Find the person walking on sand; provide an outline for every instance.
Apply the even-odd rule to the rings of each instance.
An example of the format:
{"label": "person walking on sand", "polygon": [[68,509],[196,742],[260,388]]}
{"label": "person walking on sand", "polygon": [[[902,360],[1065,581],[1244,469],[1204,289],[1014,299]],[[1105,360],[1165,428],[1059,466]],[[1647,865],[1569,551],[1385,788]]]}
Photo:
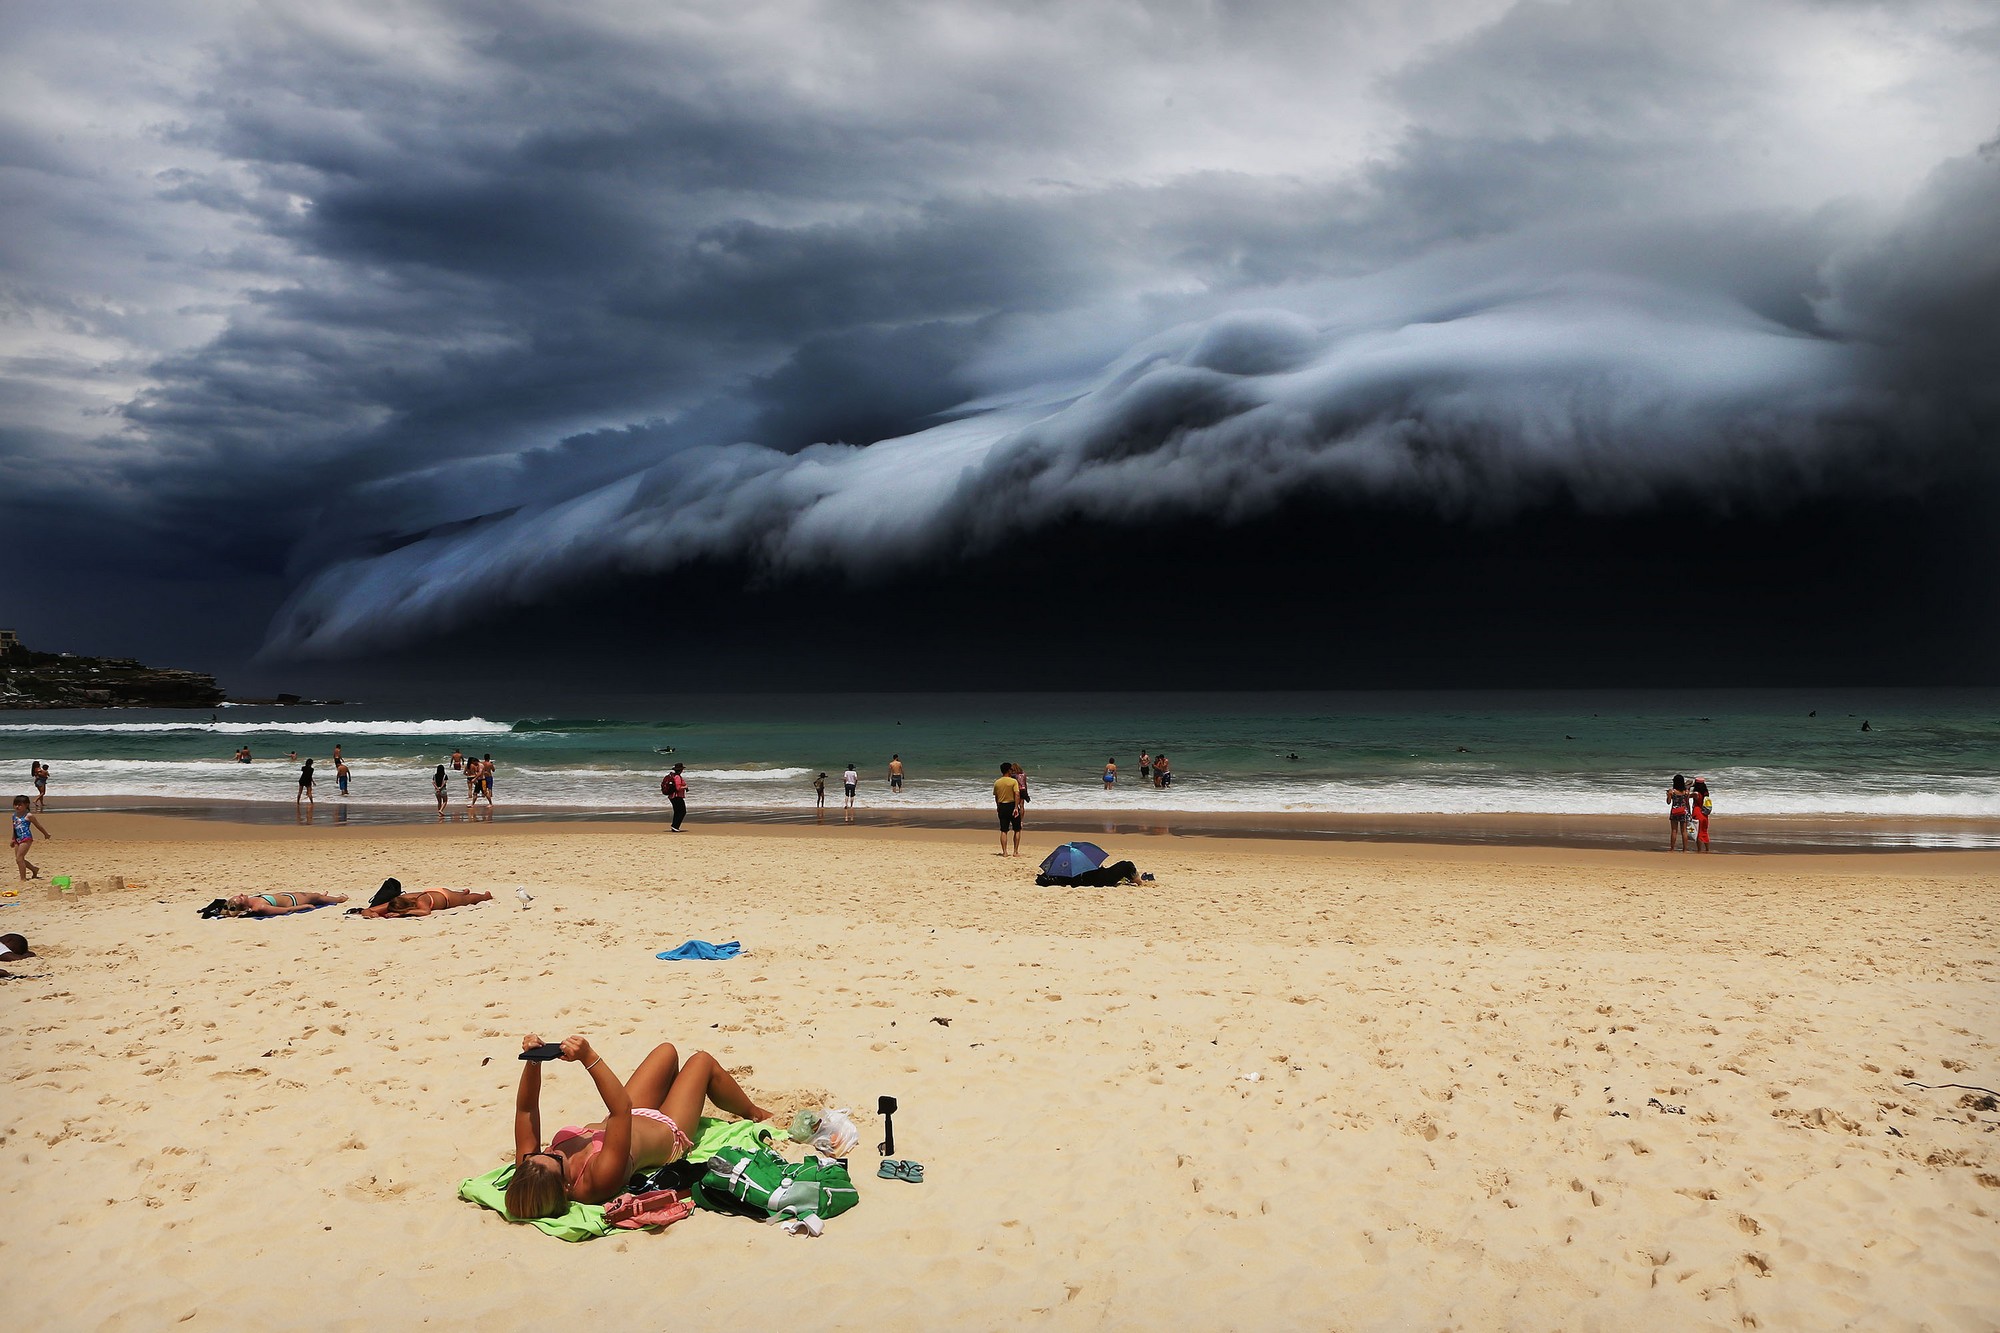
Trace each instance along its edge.
{"label": "person walking on sand", "polygon": [[25,795],[18,795],[12,803],[10,842],[17,864],[20,880],[39,879],[39,868],[27,859],[37,831],[45,838],[53,837],[31,811],[30,799]]}
{"label": "person walking on sand", "polygon": [[661,792],[669,798],[673,813],[669,832],[681,832],[687,809],[686,801],[688,785],[684,775],[684,765],[678,761],[663,779]]}
{"label": "person walking on sand", "polygon": [[1013,834],[1017,854],[1021,817],[1019,799],[1020,787],[1013,775],[1013,764],[1004,761],[1000,766],[1000,775],[993,788],[1000,831],[1000,856],[1009,856],[1009,833]]}
{"label": "person walking on sand", "polygon": [[826,804],[826,787],[828,775],[823,771],[818,774],[813,783],[816,799],[816,808],[818,821],[823,823]]}
{"label": "person walking on sand", "polygon": [[298,790],[295,796],[295,812],[302,802],[309,806],[315,805],[314,792],[314,760],[309,756],[301,767],[298,780]]}
{"label": "person walking on sand", "polygon": [[903,791],[904,768],[899,754],[893,754],[888,767],[889,786],[892,793],[899,794]]}
{"label": "person walking on sand", "polygon": [[448,803],[448,790],[444,764],[436,766],[433,778],[434,795],[440,821],[447,817]]}
{"label": "person walking on sand", "polygon": [[31,779],[36,793],[33,803],[34,810],[41,813],[45,808],[46,789],[50,774],[50,768],[37,759],[31,765]]}
{"label": "person walking on sand", "polygon": [[854,823],[854,809],[859,777],[855,766],[851,760],[843,773],[842,780],[844,790],[843,823]]}
{"label": "person walking on sand", "polygon": [[1108,756],[1102,779],[1104,789],[1108,791],[1115,787],[1117,778],[1117,766],[1114,758]]}
{"label": "person walking on sand", "polygon": [[1686,830],[1689,814],[1689,802],[1690,796],[1685,775],[1675,774],[1667,793],[1667,801],[1669,808],[1669,850],[1686,852],[1687,848]]}

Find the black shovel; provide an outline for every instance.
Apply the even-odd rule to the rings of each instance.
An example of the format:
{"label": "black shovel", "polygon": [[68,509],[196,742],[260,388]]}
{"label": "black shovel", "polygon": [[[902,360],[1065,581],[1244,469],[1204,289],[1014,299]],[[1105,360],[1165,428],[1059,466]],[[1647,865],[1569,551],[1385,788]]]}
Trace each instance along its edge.
{"label": "black shovel", "polygon": [[898,1108],[897,1098],[890,1096],[879,1096],[878,1101],[878,1113],[882,1118],[886,1137],[879,1146],[880,1154],[886,1158],[896,1154],[893,1125],[893,1115]]}

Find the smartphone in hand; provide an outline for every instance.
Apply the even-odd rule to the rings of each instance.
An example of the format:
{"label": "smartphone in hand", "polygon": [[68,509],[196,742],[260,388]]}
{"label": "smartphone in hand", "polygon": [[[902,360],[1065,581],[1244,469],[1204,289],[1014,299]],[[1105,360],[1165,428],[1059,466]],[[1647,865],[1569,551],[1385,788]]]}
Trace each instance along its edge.
{"label": "smartphone in hand", "polygon": [[518,1058],[524,1061],[545,1062],[559,1059],[563,1053],[561,1043],[544,1043],[522,1052]]}

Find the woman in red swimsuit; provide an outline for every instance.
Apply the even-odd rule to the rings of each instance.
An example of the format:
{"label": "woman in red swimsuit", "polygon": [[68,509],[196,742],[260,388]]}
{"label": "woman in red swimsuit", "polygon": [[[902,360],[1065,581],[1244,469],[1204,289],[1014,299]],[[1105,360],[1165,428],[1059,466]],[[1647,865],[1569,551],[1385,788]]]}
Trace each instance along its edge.
{"label": "woman in red swimsuit", "polygon": [[[754,1121],[769,1119],[770,1113],[757,1106],[709,1053],[697,1052],[683,1064],[672,1043],[658,1044],[626,1082],[620,1083],[585,1039],[574,1035],[561,1042],[562,1061],[580,1063],[591,1076],[608,1114],[600,1121],[560,1129],[544,1150],[539,1115],[542,1062],[526,1062],[517,1093],[514,1120],[517,1165],[505,1192],[508,1216],[518,1219],[559,1216],[573,1203],[601,1204],[623,1193],[633,1172],[678,1161],[693,1145],[682,1126],[695,1127],[708,1100],[726,1112]],[[524,1052],[544,1044],[533,1034],[523,1038]]]}

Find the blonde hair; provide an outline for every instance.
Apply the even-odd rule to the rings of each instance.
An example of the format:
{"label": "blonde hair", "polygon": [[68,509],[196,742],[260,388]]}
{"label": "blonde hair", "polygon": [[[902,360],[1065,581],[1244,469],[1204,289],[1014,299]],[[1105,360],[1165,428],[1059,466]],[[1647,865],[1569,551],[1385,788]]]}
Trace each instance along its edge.
{"label": "blonde hair", "polygon": [[569,1202],[563,1173],[539,1155],[524,1158],[517,1164],[505,1192],[506,1213],[511,1219],[526,1219],[557,1217],[567,1211]]}

